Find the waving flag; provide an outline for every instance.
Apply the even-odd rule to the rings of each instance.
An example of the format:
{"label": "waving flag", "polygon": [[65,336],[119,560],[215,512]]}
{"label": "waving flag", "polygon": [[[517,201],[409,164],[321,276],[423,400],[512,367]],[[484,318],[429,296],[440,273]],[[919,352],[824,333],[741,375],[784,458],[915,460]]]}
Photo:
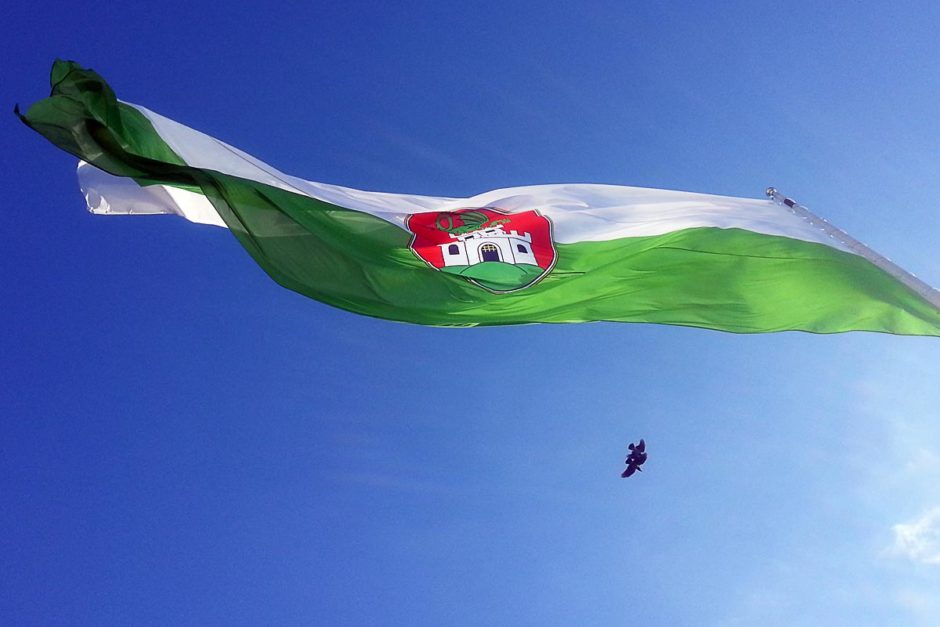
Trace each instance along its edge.
{"label": "waving flag", "polygon": [[317,300],[361,314],[427,325],[461,326],[598,321],[644,322],[694,326],[742,333],[793,330],[826,333],[860,330],[916,335],[940,335],[940,301],[930,288],[916,289],[903,271],[893,272],[850,239],[789,207],[767,199],[749,199],[631,187],[585,184],[541,185],[495,190],[465,199],[363,191],[304,180],[284,173],[220,141],[140,107],[119,101],[100,76],[71,62],[56,62],[52,71],[52,96],[31,106],[21,119],[56,145],[80,158],[79,177],[91,212],[102,214],[171,213],[196,222],[226,226],[270,276],[286,287]]}

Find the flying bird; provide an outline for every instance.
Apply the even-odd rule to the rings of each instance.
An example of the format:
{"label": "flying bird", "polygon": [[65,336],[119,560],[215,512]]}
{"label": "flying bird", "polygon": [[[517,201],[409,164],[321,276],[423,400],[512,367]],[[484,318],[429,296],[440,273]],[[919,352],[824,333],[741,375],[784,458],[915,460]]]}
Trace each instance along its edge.
{"label": "flying bird", "polygon": [[625,460],[627,467],[620,476],[623,478],[630,477],[637,471],[643,471],[640,467],[646,462],[648,455],[645,450],[646,447],[645,442],[642,438],[638,444],[630,443],[629,446],[630,453]]}

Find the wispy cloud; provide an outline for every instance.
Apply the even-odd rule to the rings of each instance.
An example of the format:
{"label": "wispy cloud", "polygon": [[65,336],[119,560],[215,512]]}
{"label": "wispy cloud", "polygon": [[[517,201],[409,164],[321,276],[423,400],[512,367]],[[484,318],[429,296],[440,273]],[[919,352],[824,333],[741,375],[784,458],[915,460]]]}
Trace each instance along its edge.
{"label": "wispy cloud", "polygon": [[927,624],[936,625],[940,616],[940,601],[934,592],[911,588],[904,588],[899,590],[895,594],[895,598],[896,602],[913,616],[919,618],[923,624]]}
{"label": "wispy cloud", "polygon": [[338,478],[343,481],[354,483],[384,490],[399,491],[422,494],[449,494],[454,492],[453,488],[439,483],[415,479],[410,477],[397,476],[378,472],[363,472],[359,473],[345,473]]}
{"label": "wispy cloud", "polygon": [[887,551],[888,555],[905,558],[918,563],[940,566],[940,506],[933,508],[917,519],[911,522],[893,525],[894,543]]}
{"label": "wispy cloud", "polygon": [[[936,349],[932,345],[888,338],[852,344],[850,353],[839,356],[838,362],[858,361],[861,366],[829,369],[833,376],[825,380],[840,398],[833,415],[820,414],[818,424],[827,427],[816,438],[824,442],[818,459],[828,467],[815,484],[819,494],[829,494],[837,509],[819,508],[813,535],[804,534],[807,544],[796,543],[756,570],[732,599],[722,625],[781,624],[940,625],[940,530],[940,446],[940,427],[937,423]],[[830,523],[843,529],[838,536],[822,532]]]}
{"label": "wispy cloud", "polygon": [[436,143],[429,143],[415,133],[411,133],[373,120],[371,124],[374,135],[379,139],[397,148],[404,155],[410,157],[405,163],[411,162],[411,167],[424,168],[429,166],[438,168],[439,170],[462,176],[466,176],[466,169],[459,161],[449,154],[444,152]]}

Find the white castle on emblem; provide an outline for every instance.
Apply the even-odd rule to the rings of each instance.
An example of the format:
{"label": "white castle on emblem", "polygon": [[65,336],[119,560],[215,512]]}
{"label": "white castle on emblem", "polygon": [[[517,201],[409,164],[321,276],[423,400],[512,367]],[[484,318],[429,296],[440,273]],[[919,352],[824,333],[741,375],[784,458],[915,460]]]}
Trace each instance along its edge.
{"label": "white castle on emblem", "polygon": [[525,264],[538,265],[531,244],[531,234],[525,233],[519,234],[515,229],[506,233],[501,224],[462,235],[449,234],[456,241],[440,245],[445,266],[466,265],[473,265],[483,262],[503,262],[513,264]]}

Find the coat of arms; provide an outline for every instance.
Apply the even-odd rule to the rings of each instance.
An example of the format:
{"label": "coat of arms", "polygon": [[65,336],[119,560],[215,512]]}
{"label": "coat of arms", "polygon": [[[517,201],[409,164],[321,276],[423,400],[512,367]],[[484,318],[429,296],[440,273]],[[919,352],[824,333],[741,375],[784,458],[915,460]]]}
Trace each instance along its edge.
{"label": "coat of arms", "polygon": [[411,246],[416,255],[436,269],[462,277],[477,285],[495,293],[512,292],[532,285],[548,273],[554,265],[556,256],[552,239],[552,227],[549,220],[533,210],[516,213],[506,213],[494,208],[463,208],[455,211],[411,214],[405,224],[413,234]]}

